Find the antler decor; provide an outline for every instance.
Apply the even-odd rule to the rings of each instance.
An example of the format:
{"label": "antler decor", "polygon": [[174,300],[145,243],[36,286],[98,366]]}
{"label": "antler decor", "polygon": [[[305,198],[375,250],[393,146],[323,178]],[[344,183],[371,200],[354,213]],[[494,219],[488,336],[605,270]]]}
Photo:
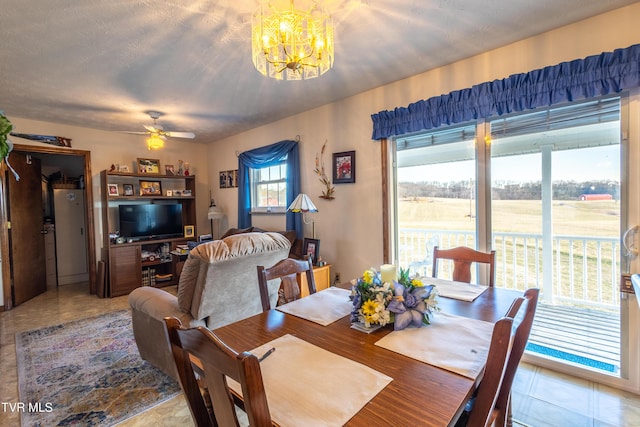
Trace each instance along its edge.
{"label": "antler decor", "polygon": [[334,195],[335,188],[331,185],[331,181],[327,177],[325,171],[323,157],[324,152],[326,147],[327,141],[325,141],[319,154],[316,154],[315,167],[314,172],[319,176],[319,180],[326,188],[319,197],[325,199],[330,200],[334,199],[333,193]]}

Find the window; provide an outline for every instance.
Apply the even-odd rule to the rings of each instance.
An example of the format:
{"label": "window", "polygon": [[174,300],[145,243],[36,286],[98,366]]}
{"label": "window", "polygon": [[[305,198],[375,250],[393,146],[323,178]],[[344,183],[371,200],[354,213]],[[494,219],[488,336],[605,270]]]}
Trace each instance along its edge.
{"label": "window", "polygon": [[251,212],[269,213],[273,212],[284,213],[286,210],[286,192],[287,186],[286,182],[287,174],[287,167],[285,162],[274,166],[262,168],[252,168],[250,173],[251,189]]}
{"label": "window", "polygon": [[[629,357],[621,357],[629,346],[627,327],[624,300],[619,291],[619,280],[627,262],[621,249],[620,237],[627,220],[624,211],[632,196],[624,187],[630,185],[627,170],[628,148],[621,136],[627,133],[628,101],[618,97],[604,97],[480,120],[470,124],[445,127],[396,137],[394,141],[395,257],[399,265],[423,276],[431,276],[433,246],[443,249],[459,246],[496,251],[495,286],[522,291],[533,286],[541,289],[540,307],[553,307],[554,312],[539,310],[528,350],[534,356],[578,365],[610,375],[624,377]],[[593,335],[581,335],[581,328],[568,328],[565,333],[558,325],[578,319],[584,314],[590,317],[606,315],[601,331],[593,328]],[[471,273],[487,282],[487,272],[479,269]],[[444,264],[443,278],[451,278],[451,265]],[[593,343],[596,336],[607,336],[607,344]],[[592,345],[572,347],[572,342],[587,342]]]}

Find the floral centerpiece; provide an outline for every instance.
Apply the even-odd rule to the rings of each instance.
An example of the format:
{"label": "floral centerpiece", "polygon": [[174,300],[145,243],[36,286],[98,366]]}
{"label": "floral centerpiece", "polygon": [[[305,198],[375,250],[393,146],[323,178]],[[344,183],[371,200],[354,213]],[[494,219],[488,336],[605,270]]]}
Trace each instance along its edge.
{"label": "floral centerpiece", "polygon": [[367,328],[377,325],[384,326],[393,322],[395,330],[401,330],[411,325],[417,327],[430,323],[430,316],[433,312],[438,310],[436,289],[434,285],[426,285],[416,277],[411,279],[408,269],[401,269],[398,280],[391,283],[382,281],[380,273],[373,269],[366,270],[357,280],[353,287],[351,296],[354,308],[351,317],[351,322],[359,322]]}

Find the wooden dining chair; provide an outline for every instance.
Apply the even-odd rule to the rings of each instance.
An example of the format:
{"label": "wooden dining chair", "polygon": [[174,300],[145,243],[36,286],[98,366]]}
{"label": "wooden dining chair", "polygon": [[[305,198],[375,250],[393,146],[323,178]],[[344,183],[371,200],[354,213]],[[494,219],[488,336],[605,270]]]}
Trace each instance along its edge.
{"label": "wooden dining chair", "polygon": [[443,259],[452,260],[454,265],[452,280],[469,283],[471,282],[471,267],[472,263],[479,263],[488,264],[490,268],[489,286],[493,287],[495,276],[495,250],[488,253],[477,251],[471,248],[462,246],[444,250],[435,246],[433,250],[433,258],[432,277],[437,277],[438,267],[438,260]]}
{"label": "wooden dining chair", "polygon": [[267,311],[271,309],[267,284],[269,280],[281,278],[282,280],[281,288],[283,292],[283,302],[286,303],[294,300],[300,298],[300,287],[297,280],[297,275],[306,274],[306,278],[309,294],[314,294],[316,290],[312,261],[310,256],[305,260],[298,260],[291,258],[284,259],[269,268],[262,266],[257,267],[258,280],[263,311]]}
{"label": "wooden dining chair", "polygon": [[470,406],[462,416],[455,427],[487,427],[492,425],[497,416],[494,409],[497,398],[504,376],[508,359],[512,347],[513,337],[513,327],[514,319],[510,317],[504,317],[494,324],[494,326],[486,364],[483,376],[477,390],[477,393],[471,402]]}
{"label": "wooden dining chair", "polygon": [[[250,427],[272,427],[272,422],[266,396],[258,357],[248,352],[238,353],[229,347],[212,332],[204,327],[185,329],[178,318],[164,318],[172,351],[179,375],[179,379],[193,419],[197,427],[224,426],[239,426],[240,422],[236,411],[235,400],[227,384],[227,376],[241,384],[244,408]],[[199,385],[193,361],[198,360],[198,371],[207,387],[204,393]],[[210,398],[210,406],[206,400]]]}
{"label": "wooden dining chair", "polygon": [[498,427],[512,426],[511,399],[511,390],[517,369],[527,344],[530,334],[538,302],[539,292],[539,288],[531,288],[526,290],[523,297],[524,309],[512,306],[507,314],[508,317],[514,318],[516,323],[519,323],[516,330],[514,340],[502,383],[495,406],[497,413],[495,424]]}
{"label": "wooden dining chair", "polygon": [[[511,423],[511,389],[517,368],[525,348],[531,329],[537,305],[539,291],[536,287],[527,290],[522,297],[515,299],[504,318],[500,320],[510,319],[508,350],[505,355],[503,346],[504,342],[496,339],[496,329],[499,323],[495,325],[484,374],[479,386],[457,423],[455,427],[484,427],[491,426],[502,427]],[[505,333],[499,329],[497,333]]]}

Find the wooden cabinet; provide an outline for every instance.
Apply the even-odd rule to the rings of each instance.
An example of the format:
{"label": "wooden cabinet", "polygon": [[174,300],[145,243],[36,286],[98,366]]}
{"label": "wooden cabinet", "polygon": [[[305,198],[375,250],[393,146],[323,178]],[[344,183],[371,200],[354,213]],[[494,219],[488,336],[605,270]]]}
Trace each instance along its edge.
{"label": "wooden cabinet", "polygon": [[[327,289],[330,285],[331,281],[330,264],[327,264],[323,266],[316,266],[313,268],[314,274],[314,278],[316,286],[316,291]],[[303,274],[298,276],[299,284],[301,291],[301,298],[309,295],[306,276]]]}
{"label": "wooden cabinet", "polygon": [[138,245],[130,245],[132,246],[112,247],[109,251],[109,266],[111,266],[109,273],[110,289],[108,295],[112,297],[125,295],[141,285],[142,270],[141,269],[141,247]]}
{"label": "wooden cabinet", "polygon": [[[170,252],[175,250],[177,244],[186,244],[187,240],[183,235],[169,238],[149,239],[116,239],[119,226],[119,213],[121,205],[159,204],[180,204],[182,212],[182,224],[193,226],[195,235],[196,213],[195,176],[178,176],[124,173],[101,171],[101,178],[103,238],[104,260],[108,262],[108,275],[103,295],[111,297],[129,294],[135,288],[146,285],[155,286],[168,286],[178,283],[180,269],[176,258],[171,256]],[[154,191],[143,191],[143,187],[149,188],[145,182],[153,181]]]}

